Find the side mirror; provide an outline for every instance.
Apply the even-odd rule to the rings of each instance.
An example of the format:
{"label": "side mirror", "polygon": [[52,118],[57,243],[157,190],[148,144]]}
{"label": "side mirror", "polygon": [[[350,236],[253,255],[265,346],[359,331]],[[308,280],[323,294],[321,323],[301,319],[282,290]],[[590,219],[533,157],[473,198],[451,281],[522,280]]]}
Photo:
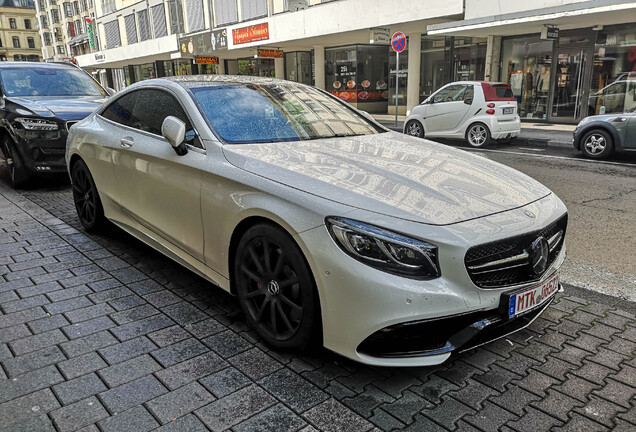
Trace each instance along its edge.
{"label": "side mirror", "polygon": [[187,149],[184,142],[186,127],[185,123],[176,117],[172,116],[168,116],[163,121],[161,129],[162,134],[170,143],[177,154],[181,156],[187,154]]}
{"label": "side mirror", "polygon": [[106,87],[107,92],[109,96],[115,95],[117,92],[116,90],[110,87]]}

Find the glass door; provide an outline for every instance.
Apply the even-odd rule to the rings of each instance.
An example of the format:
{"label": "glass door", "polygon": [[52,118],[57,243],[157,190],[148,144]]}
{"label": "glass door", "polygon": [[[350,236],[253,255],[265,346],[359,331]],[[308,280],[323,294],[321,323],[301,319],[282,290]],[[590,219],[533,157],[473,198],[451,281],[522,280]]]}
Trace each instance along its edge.
{"label": "glass door", "polygon": [[587,47],[572,47],[570,48],[558,48],[554,57],[554,73],[552,103],[550,114],[551,120],[557,122],[570,122],[575,123],[583,117],[587,115],[587,95],[589,86],[585,84],[588,76],[587,70],[590,54]]}

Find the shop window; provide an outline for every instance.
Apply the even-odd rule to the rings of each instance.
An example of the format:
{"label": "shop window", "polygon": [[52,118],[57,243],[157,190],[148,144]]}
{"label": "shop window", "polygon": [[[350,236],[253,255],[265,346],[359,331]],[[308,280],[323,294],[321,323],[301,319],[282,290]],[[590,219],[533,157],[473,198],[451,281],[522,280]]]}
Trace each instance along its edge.
{"label": "shop window", "polygon": [[505,39],[502,44],[502,68],[499,79],[510,84],[514,96],[517,100],[519,113],[522,118],[547,120],[550,85],[550,78],[552,63],[553,42],[540,39],[534,36],[509,39]]}
{"label": "shop window", "polygon": [[389,58],[389,47],[381,45],[352,45],[325,49],[325,81],[326,89],[339,98],[369,112],[386,112],[389,95],[388,88]]}
{"label": "shop window", "polygon": [[285,76],[287,80],[308,84],[312,85],[312,67],[311,52],[290,52],[285,54],[285,58],[286,72]]}
{"label": "shop window", "polygon": [[238,59],[238,75],[246,75],[268,77],[275,77],[275,67],[273,59],[263,58],[257,59]]}
{"label": "shop window", "polygon": [[588,104],[588,115],[609,113],[636,112],[636,31],[633,26],[626,27],[622,26],[606,27],[606,28],[598,33],[594,54],[594,64],[590,88],[590,94]]}

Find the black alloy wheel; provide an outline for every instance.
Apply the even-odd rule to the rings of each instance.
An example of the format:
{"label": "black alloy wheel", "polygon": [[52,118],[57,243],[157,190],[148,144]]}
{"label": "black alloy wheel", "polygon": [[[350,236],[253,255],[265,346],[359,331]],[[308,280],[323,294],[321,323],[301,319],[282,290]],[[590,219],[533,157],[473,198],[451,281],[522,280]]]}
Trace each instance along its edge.
{"label": "black alloy wheel", "polygon": [[414,136],[422,138],[424,137],[424,129],[422,125],[419,121],[415,120],[412,120],[407,123],[405,130],[408,135]]}
{"label": "black alloy wheel", "polygon": [[241,239],[237,248],[234,265],[234,274],[236,291],[240,304],[249,323],[264,340],[268,344],[277,348],[299,350],[306,348],[315,341],[314,337],[320,321],[319,310],[313,277],[301,251],[294,241],[287,233],[272,225],[266,224],[259,224],[248,229]]}
{"label": "black alloy wheel", "polygon": [[2,150],[8,167],[11,184],[14,188],[18,188],[24,186],[30,178],[23,165],[20,157],[14,149],[13,145],[14,145],[13,141],[9,136],[5,136],[2,142]]}
{"label": "black alloy wheel", "polygon": [[95,184],[88,168],[84,161],[79,160],[73,165],[71,177],[74,202],[80,222],[87,231],[96,231],[103,227],[105,220],[102,204]]}

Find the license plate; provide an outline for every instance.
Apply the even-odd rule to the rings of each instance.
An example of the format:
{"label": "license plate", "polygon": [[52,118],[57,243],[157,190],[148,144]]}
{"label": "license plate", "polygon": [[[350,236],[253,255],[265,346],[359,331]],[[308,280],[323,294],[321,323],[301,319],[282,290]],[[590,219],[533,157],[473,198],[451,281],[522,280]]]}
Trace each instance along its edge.
{"label": "license plate", "polygon": [[540,285],[511,295],[509,299],[508,316],[511,318],[520,315],[537,307],[544,303],[554,296],[558,289],[559,285],[559,277],[557,272],[551,279]]}
{"label": "license plate", "polygon": [[512,107],[506,107],[508,108],[503,108],[503,114],[513,114],[514,112],[514,108]]}

